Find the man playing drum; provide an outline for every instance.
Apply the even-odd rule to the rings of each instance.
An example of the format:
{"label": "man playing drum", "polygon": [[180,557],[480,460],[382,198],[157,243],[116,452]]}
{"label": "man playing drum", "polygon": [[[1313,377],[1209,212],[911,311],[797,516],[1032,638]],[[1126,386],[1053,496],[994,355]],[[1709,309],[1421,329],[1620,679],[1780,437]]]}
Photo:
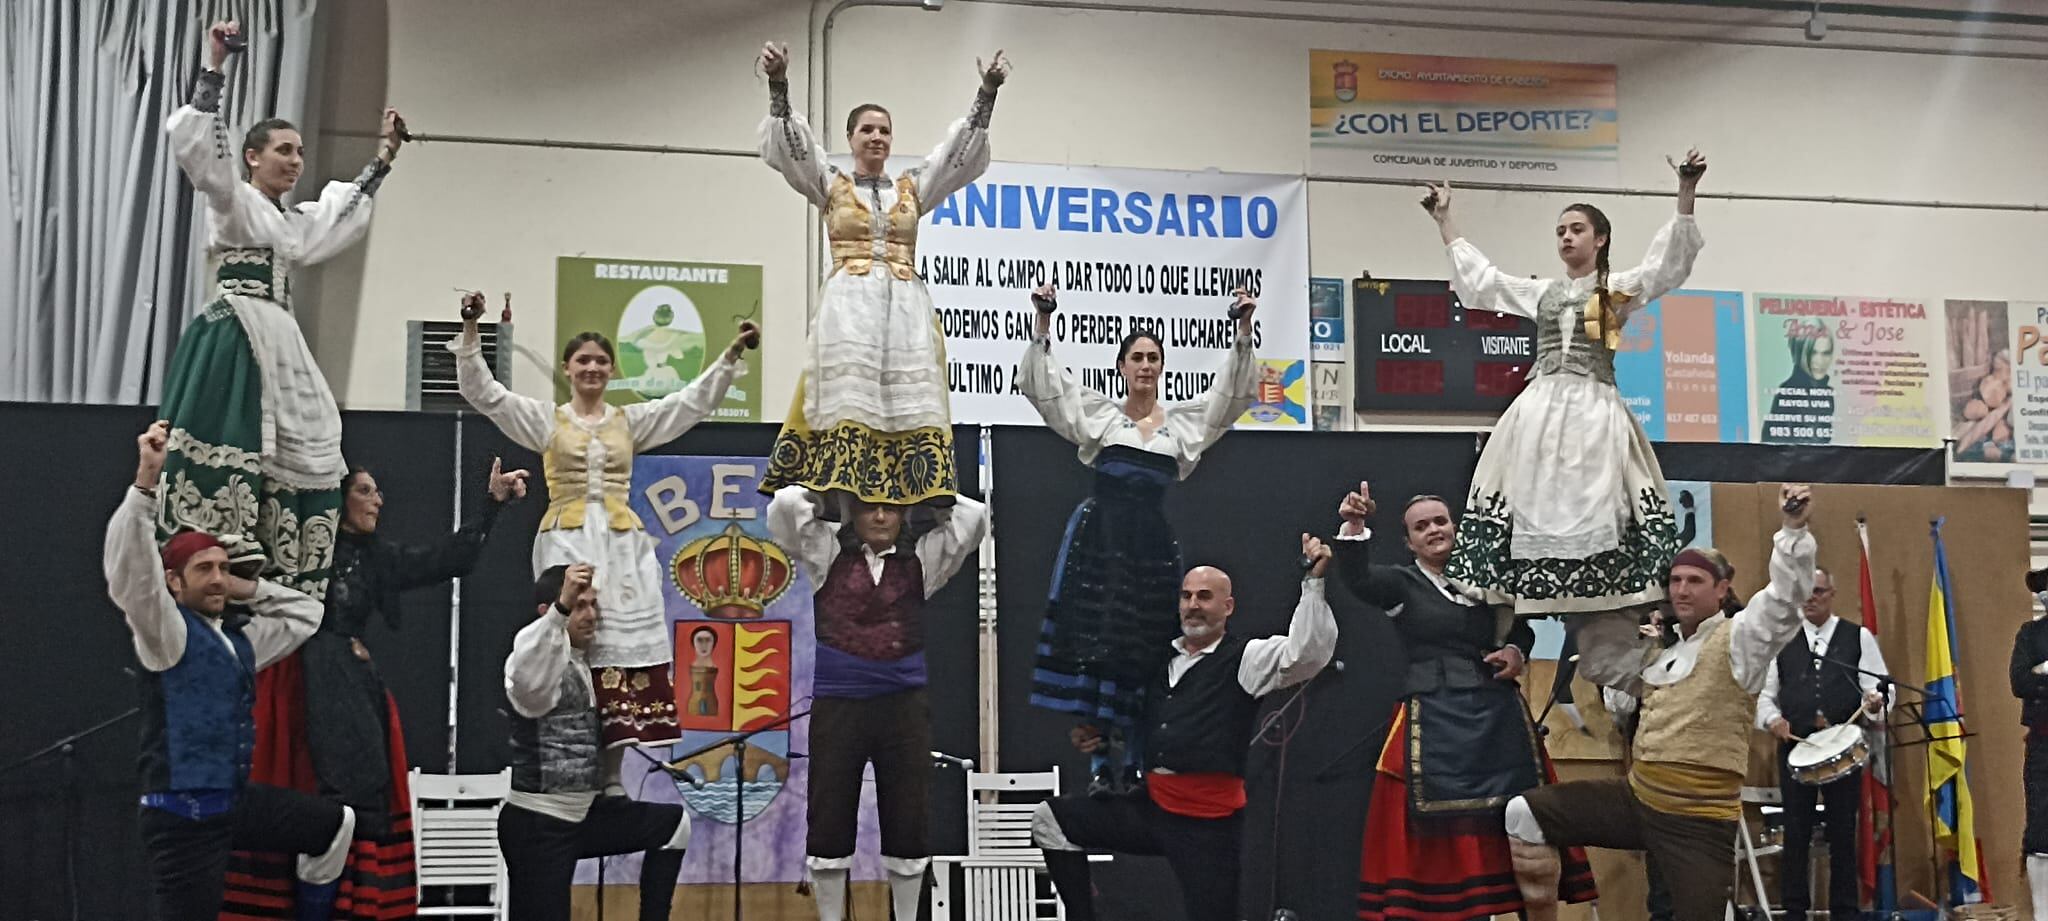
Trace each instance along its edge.
{"label": "man playing drum", "polygon": [[1812,595],[1803,605],[1803,633],[1787,643],[1768,669],[1756,714],[1757,725],[1780,740],[1779,772],[1785,833],[1780,875],[1784,921],[1804,921],[1811,906],[1808,856],[1816,819],[1816,803],[1824,804],[1820,819],[1826,826],[1829,857],[1828,911],[1831,919],[1855,918],[1859,912],[1858,837],[1861,771],[1869,751],[1857,719],[1881,721],[1888,703],[1879,692],[1879,676],[1888,672],[1874,635],[1855,623],[1842,620],[1833,614],[1834,580],[1825,569],[1816,570]]}

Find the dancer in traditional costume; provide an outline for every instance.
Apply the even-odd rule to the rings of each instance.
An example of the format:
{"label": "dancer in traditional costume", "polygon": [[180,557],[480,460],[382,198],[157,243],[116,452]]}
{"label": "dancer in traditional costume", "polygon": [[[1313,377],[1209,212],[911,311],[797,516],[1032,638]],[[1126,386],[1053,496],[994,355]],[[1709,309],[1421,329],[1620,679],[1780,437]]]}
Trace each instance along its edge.
{"label": "dancer in traditional costume", "polygon": [[1111,750],[1118,736],[1131,756],[1146,751],[1141,731],[1146,691],[1167,659],[1180,628],[1176,614],[1182,564],[1178,544],[1163,512],[1166,487],[1192,473],[1204,452],[1218,441],[1252,402],[1255,386],[1252,321],[1257,301],[1239,290],[1234,344],[1230,358],[1202,398],[1181,403],[1162,403],[1157,386],[1166,360],[1158,334],[1134,330],[1119,345],[1117,368],[1127,388],[1122,402],[1081,384],[1053,355],[1050,334],[1055,292],[1047,285],[1033,294],[1039,308],[1036,334],[1018,367],[1018,386],[1051,429],[1078,446],[1079,459],[1096,470],[1093,493],[1071,515],[1052,577],[1031,696],[1033,705],[1083,715],[1112,743],[1093,751],[1091,793],[1109,794],[1131,783],[1137,764],[1120,770]]}
{"label": "dancer in traditional costume", "polygon": [[[2011,691],[2021,702],[2021,720],[2026,729],[2022,788],[2025,812],[2022,847],[2035,918],[2048,918],[2048,614],[2036,613],[2018,630],[2010,660],[2009,677]],[[2048,612],[2048,569],[2030,571],[2026,577],[2027,588]]]}
{"label": "dancer in traditional costume", "polygon": [[[1402,695],[1390,720],[1368,809],[1358,897],[1358,917],[1364,921],[1467,921],[1523,910],[1502,815],[1509,799],[1556,778],[1515,682],[1524,667],[1534,631],[1519,621],[1504,644],[1495,644],[1493,611],[1453,592],[1443,574],[1458,525],[1442,498],[1426,495],[1413,497],[1403,511],[1404,542],[1416,559],[1412,566],[1371,563],[1367,520],[1376,510],[1366,482],[1339,504],[1344,523],[1333,543],[1340,578],[1355,596],[1392,617],[1407,659]],[[1592,870],[1582,849],[1572,848],[1566,855],[1560,895],[1568,903],[1596,898]]]}
{"label": "dancer in traditional costume", "polygon": [[290,864],[274,855],[238,852],[231,868],[223,920],[305,916],[317,897],[332,901],[332,910],[311,912],[317,916],[382,921],[415,916],[417,905],[407,760],[397,706],[362,641],[374,616],[395,632],[401,621],[400,593],[467,575],[474,567],[503,503],[525,494],[527,471],[503,471],[494,459],[484,500],[461,529],[435,541],[414,543],[385,538],[379,529],[385,499],[372,472],[356,467],[345,480],[343,513],[325,614],[318,630],[301,648],[257,675],[253,781],[315,794],[349,805],[358,817],[353,844],[342,877],[322,894],[299,888],[295,903]]}
{"label": "dancer in traditional costume", "polygon": [[862,104],[847,116],[847,140],[855,163],[851,174],[831,165],[807,121],[790,109],[786,49],[770,42],[759,60],[770,81],[770,112],[761,125],[760,156],[820,210],[834,259],[813,320],[797,390],[759,489],[769,495],[790,484],[821,492],[841,490],[872,504],[950,504],[957,491],[943,339],[929,293],[917,273],[915,246],[919,219],[982,173],[989,163],[988,127],[997,91],[1009,73],[1001,51],[981,71],[981,86],[969,116],[955,123],[923,164],[892,179],[884,174],[893,139],[891,114],[879,105]]}
{"label": "dancer in traditional costume", "polygon": [[758,344],[759,328],[746,321],[724,353],[687,386],[660,399],[620,407],[605,403],[607,385],[616,373],[615,349],[606,337],[593,331],[576,334],[564,346],[562,371],[572,385],[572,398],[559,406],[512,392],[497,381],[483,359],[476,317],[482,313],[482,295],[464,296],[464,330],[447,348],[458,356],[458,390],[475,409],[489,417],[510,440],[542,455],[549,503],[532,548],[535,573],[563,564],[592,563],[602,619],[588,652],[601,713],[610,785],[614,783],[623,746],[670,744],[680,737],[670,669],[673,658],[664,615],[661,568],[655,556],[655,543],[628,504],[634,455],[682,436],[722,403],[734,379],[745,372],[741,351]]}
{"label": "dancer in traditional costume", "polygon": [[227,133],[219,111],[230,39],[240,34],[236,22],[219,22],[210,28],[210,64],[197,75],[190,101],[169,115],[165,128],[174,155],[210,214],[208,250],[218,283],[215,297],[183,331],[166,377],[160,416],[171,425],[158,525],[159,541],[187,528],[215,534],[227,545],[237,569],[321,599],[326,591],[346,468],[340,448],[341,428],[335,400],[291,312],[291,276],[298,267],[327,260],[360,239],[370,224],[373,195],[389,171],[404,136],[403,122],[393,109],[385,109],[378,153],[353,182],[328,182],[317,200],[286,206],[283,200],[297,182],[305,158],[301,135],[289,121],[268,118],[250,128],[238,148]]}
{"label": "dancer in traditional costume", "polygon": [[1537,356],[1528,386],[1504,413],[1482,452],[1445,576],[1473,599],[1527,616],[1613,611],[1662,599],[1661,571],[1679,547],[1666,483],[1648,438],[1618,393],[1612,364],[1621,328],[1631,313],[1685,282],[1703,242],[1693,218],[1695,186],[1707,163],[1695,150],[1678,169],[1677,214],[1654,236],[1642,264],[1615,272],[1609,269],[1610,223],[1593,205],[1573,204],[1561,213],[1555,235],[1566,278],[1533,279],[1500,271],[1460,233],[1451,218],[1449,184],[1433,186],[1423,204],[1439,225],[1452,265],[1452,284],[1466,310],[1487,310],[1532,318],[1537,326]]}
{"label": "dancer in traditional costume", "polygon": [[[989,524],[985,505],[965,495],[945,509],[916,509],[821,496],[797,485],[777,491],[767,512],[769,533],[802,567],[815,592],[816,660],[809,746],[806,853],[821,921],[843,921],[864,773],[872,765],[881,854],[897,919],[917,917],[930,855],[927,812],[932,764],[923,614],[927,602],[979,547]],[[931,528],[914,535],[905,520],[911,511],[932,516]]]}

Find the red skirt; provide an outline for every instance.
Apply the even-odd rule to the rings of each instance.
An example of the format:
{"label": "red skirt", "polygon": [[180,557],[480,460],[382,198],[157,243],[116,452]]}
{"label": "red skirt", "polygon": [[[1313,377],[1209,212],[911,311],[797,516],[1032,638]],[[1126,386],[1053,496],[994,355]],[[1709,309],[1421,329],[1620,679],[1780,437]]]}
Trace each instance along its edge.
{"label": "red skirt", "polygon": [[[336,893],[332,918],[353,921],[387,921],[417,917],[416,867],[409,807],[408,764],[396,703],[385,693],[391,778],[388,800],[389,825],[375,838],[356,836]],[[256,737],[250,781],[317,794],[320,789],[305,732],[305,673],[299,653],[294,653],[257,674],[254,715]],[[235,851],[229,867],[221,921],[295,918],[296,856]]]}
{"label": "red skirt", "polygon": [[[1519,912],[1524,906],[1513,870],[1508,842],[1498,817],[1426,818],[1410,814],[1404,740],[1407,720],[1405,703],[1399,703],[1380,757],[1368,809],[1358,895],[1358,917],[1363,921],[1466,921]],[[1563,851],[1560,897],[1564,902],[1588,902],[1597,896],[1592,871],[1582,848],[1568,848]],[[1546,754],[1543,759],[1547,782],[1556,782]]]}

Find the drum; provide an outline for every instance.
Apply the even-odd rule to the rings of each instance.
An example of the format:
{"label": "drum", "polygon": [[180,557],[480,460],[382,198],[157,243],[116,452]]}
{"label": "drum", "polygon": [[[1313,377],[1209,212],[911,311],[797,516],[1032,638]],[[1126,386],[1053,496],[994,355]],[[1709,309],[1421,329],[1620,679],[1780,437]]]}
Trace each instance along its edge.
{"label": "drum", "polygon": [[1826,727],[1811,734],[1797,744],[1787,756],[1788,769],[1795,780],[1805,785],[1820,786],[1842,778],[1865,765],[1869,761],[1870,749],[1862,728],[1851,724]]}

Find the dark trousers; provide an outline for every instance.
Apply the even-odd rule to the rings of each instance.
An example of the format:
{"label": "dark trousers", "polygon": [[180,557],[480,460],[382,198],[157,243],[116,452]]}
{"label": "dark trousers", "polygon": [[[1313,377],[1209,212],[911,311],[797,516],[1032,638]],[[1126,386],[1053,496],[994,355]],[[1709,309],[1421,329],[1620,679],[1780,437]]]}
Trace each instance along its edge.
{"label": "dark trousers", "polygon": [[1731,894],[1736,821],[1668,814],[1649,808],[1637,800],[1625,777],[1538,786],[1523,794],[1549,845],[1557,847],[1586,846],[1645,851],[1668,889],[1675,921],[1720,921]]}
{"label": "dark trousers", "polygon": [[139,809],[139,825],[146,851],[156,921],[212,921],[220,914],[230,853],[237,850],[317,855],[329,849],[344,817],[340,805],[294,790],[251,784],[245,787],[234,807],[227,812],[196,821],[146,806]]}
{"label": "dark trousers", "polygon": [[1783,849],[1780,861],[1781,899],[1786,921],[1804,921],[1812,905],[1809,853],[1816,820],[1815,804],[1822,804],[1829,858],[1827,905],[1832,919],[1843,921],[1856,918],[1860,909],[1859,868],[1857,855],[1862,773],[1860,769],[1818,788],[1794,780],[1784,757],[1793,747],[1785,744],[1781,749],[1779,767],[1784,829]]}
{"label": "dark trousers", "polygon": [[2023,772],[2023,788],[2026,817],[2023,834],[2022,850],[2028,854],[2048,854],[2048,731],[2031,730],[2026,739]]}
{"label": "dark trousers", "polygon": [[873,762],[882,856],[911,859],[929,857],[927,798],[931,769],[931,736],[926,691],[917,689],[861,699],[817,697],[811,710],[807,820],[807,855],[831,860],[851,857],[855,848],[858,807],[864,767]]}
{"label": "dark trousers", "polygon": [[571,823],[509,804],[500,809],[497,837],[507,866],[510,916],[518,921],[567,921],[571,916],[571,886],[577,860],[645,851],[639,880],[640,920],[669,919],[672,896],[685,851],[663,849],[686,817],[682,805],[637,802],[621,796],[602,796],[595,800],[582,823]]}
{"label": "dark trousers", "polygon": [[[1238,897],[1241,812],[1224,818],[1206,819],[1176,815],[1160,809],[1142,786],[1129,793],[1111,798],[1064,796],[1049,801],[1053,815],[1069,842],[1083,849],[1144,856],[1165,856],[1181,887],[1185,914],[1189,921],[1238,921]],[[1095,921],[1091,875],[1085,851],[1045,850],[1048,871],[1071,921]]]}

